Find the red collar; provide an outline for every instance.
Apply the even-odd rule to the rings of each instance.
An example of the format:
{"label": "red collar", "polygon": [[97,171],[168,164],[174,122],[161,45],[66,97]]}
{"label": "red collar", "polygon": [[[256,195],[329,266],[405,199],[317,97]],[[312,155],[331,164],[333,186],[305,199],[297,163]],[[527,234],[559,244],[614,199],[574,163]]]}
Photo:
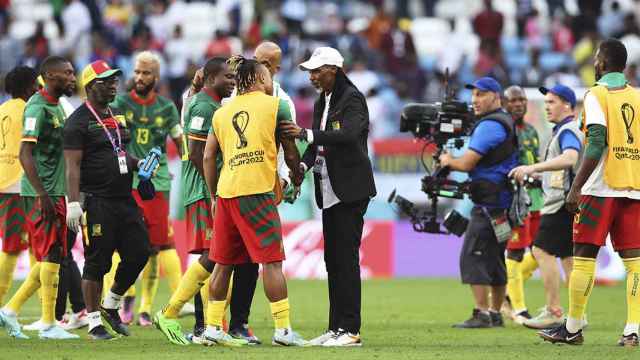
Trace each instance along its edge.
{"label": "red collar", "polygon": [[208,96],[209,96],[215,101],[219,103],[221,102],[222,98],[212,89],[210,89],[203,87],[201,91],[205,92]]}
{"label": "red collar", "polygon": [[156,95],[155,91],[152,90],[147,97],[148,98],[142,98],[134,91],[136,90],[130,90],[130,95],[134,102],[135,102],[140,105],[150,105],[154,103],[156,99]]}
{"label": "red collar", "polygon": [[40,95],[49,103],[52,104],[57,105],[59,101],[59,99],[53,96],[47,92],[45,88],[43,88],[39,90]]}

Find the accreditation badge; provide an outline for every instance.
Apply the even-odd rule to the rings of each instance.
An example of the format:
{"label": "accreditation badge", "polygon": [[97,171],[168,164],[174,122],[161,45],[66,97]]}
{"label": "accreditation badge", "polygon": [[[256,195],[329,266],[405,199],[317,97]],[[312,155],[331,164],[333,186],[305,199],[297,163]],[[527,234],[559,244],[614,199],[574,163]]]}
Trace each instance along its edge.
{"label": "accreditation badge", "polygon": [[335,130],[339,130],[340,128],[340,122],[338,121],[333,121],[331,124],[332,129]]}
{"label": "accreditation badge", "polygon": [[127,161],[126,157],[126,153],[123,151],[119,151],[117,156],[120,174],[127,174],[128,172]]}

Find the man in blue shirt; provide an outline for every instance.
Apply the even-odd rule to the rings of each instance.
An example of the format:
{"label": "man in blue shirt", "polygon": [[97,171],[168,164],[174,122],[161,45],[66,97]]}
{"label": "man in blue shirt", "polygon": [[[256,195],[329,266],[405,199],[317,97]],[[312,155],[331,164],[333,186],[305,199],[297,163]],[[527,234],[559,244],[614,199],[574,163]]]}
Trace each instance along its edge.
{"label": "man in blue shirt", "polygon": [[[507,278],[504,254],[507,240],[511,237],[511,230],[506,214],[513,198],[508,185],[508,174],[518,163],[518,147],[514,124],[511,116],[502,110],[501,101],[502,88],[493,78],[485,77],[465,86],[472,91],[472,102],[477,121],[472,133],[468,149],[461,157],[456,158],[445,152],[439,158],[441,165],[455,171],[467,172],[471,181],[470,196],[474,204],[460,257],[460,268],[462,283],[470,285],[475,305],[471,318],[453,327],[461,328],[481,328],[504,326],[502,317],[499,310],[505,298]],[[491,293],[491,304],[488,302]]]}
{"label": "man in blue shirt", "polygon": [[563,324],[564,316],[560,301],[560,273],[556,258],[560,258],[565,274],[570,274],[573,264],[572,257],[573,253],[572,232],[573,215],[565,209],[565,199],[578,167],[584,136],[574,118],[574,110],[576,103],[575,92],[566,86],[558,84],[549,89],[541,87],[539,91],[545,95],[545,109],[548,121],[554,124],[553,132],[544,156],[544,161],[535,164],[520,166],[512,170],[511,175],[520,182],[527,176],[541,174],[544,198],[539,231],[533,243],[532,252],[539,265],[546,293],[546,305],[536,317],[524,321],[523,325],[530,328],[539,329],[553,328]]}

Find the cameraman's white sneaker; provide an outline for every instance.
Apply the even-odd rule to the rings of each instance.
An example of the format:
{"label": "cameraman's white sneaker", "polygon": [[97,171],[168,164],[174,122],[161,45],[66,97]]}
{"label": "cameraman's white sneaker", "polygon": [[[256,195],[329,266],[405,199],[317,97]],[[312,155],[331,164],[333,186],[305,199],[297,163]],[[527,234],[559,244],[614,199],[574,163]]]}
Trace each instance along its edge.
{"label": "cameraman's white sneaker", "polygon": [[357,347],[362,346],[362,341],[359,333],[355,334],[347,332],[339,328],[339,331],[335,333],[333,337],[322,344],[322,346],[327,347]]}
{"label": "cameraman's white sneaker", "polygon": [[327,330],[326,332],[319,336],[309,341],[310,346],[321,346],[327,341],[331,339],[331,338],[337,333],[332,330]]}

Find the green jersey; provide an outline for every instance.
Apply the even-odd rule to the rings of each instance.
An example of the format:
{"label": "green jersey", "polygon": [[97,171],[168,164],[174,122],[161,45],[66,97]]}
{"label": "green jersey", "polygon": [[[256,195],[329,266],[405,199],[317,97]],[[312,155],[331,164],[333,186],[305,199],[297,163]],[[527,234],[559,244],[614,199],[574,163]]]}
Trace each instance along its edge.
{"label": "green jersey", "polygon": [[[65,184],[65,170],[63,152],[63,132],[65,117],[63,109],[57,100],[51,96],[43,89],[32,96],[27,103],[25,108],[23,126],[22,141],[34,142],[33,156],[37,173],[48,196],[64,196],[66,191]],[[37,196],[38,194],[24,174],[22,179],[21,186],[21,196]]]}
{"label": "green jersey", "polygon": [[[184,114],[184,121],[183,125],[184,131],[183,139],[182,174],[183,204],[185,207],[201,199],[209,199],[210,195],[207,186],[203,177],[198,171],[193,163],[189,160],[188,145],[188,140],[206,142],[207,137],[212,123],[212,119],[215,112],[221,105],[218,98],[215,94],[204,89],[196,95],[194,95]],[[222,166],[222,158],[220,152],[217,157],[217,167],[219,172]]]}
{"label": "green jersey", "polygon": [[[146,99],[141,99],[135,92],[135,90],[125,95],[118,95],[110,105],[124,115],[133,140],[127,146],[127,151],[132,155],[140,159],[144,158],[152,148],[157,146],[161,148],[162,154],[156,175],[151,179],[157,191],[169,191],[171,182],[167,165],[166,148],[166,137],[175,131],[175,126],[179,127],[179,116],[176,107],[171,100],[158,95],[152,94]],[[138,186],[138,177],[134,174],[133,188]]]}
{"label": "green jersey", "polygon": [[[537,163],[539,160],[539,138],[536,129],[531,125],[523,122],[522,125],[517,125],[516,127],[519,149],[519,160],[521,165],[531,165]],[[538,211],[543,207],[544,202],[542,189],[538,188],[528,190],[532,204],[530,208],[531,211]]]}

